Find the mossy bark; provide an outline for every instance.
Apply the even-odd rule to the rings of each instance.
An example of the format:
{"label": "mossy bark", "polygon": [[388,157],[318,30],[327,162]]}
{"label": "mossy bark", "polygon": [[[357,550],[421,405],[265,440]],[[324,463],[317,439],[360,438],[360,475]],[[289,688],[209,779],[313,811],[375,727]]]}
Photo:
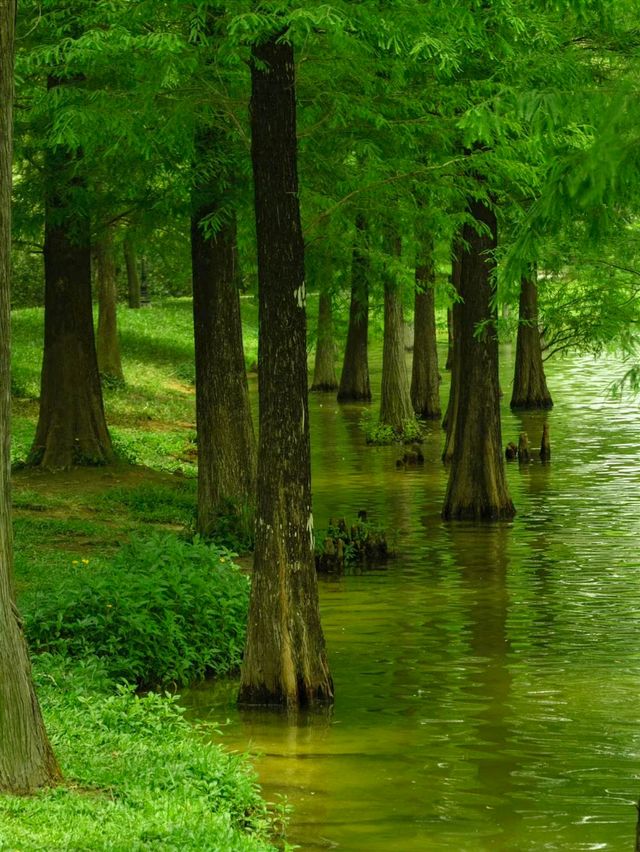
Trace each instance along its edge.
{"label": "mossy bark", "polygon": [[318,320],[313,382],[311,387],[312,391],[334,391],[339,387],[335,368],[335,346],[333,330],[333,322],[332,299],[330,292],[322,290],[319,297]]}
{"label": "mossy bark", "polygon": [[[41,379],[40,409],[36,433],[30,456],[31,464],[49,469],[65,469],[81,464],[98,465],[113,461],[114,456],[104,414],[102,394],[96,352],[92,310],[91,277],[90,224],[84,203],[77,204],[77,198],[85,193],[83,181],[77,174],[79,155],[58,149],[46,153],[45,237],[44,242],[45,296],[44,347]],[[60,81],[50,77],[49,89],[61,85]]]}
{"label": "mossy bark", "polygon": [[99,313],[98,317],[97,348],[98,367],[101,375],[120,382],[124,381],[118,336],[117,317],[117,291],[116,270],[113,241],[113,229],[109,226],[103,233],[96,246],[97,277]]}
{"label": "mossy bark", "polygon": [[438,368],[434,289],[435,283],[435,269],[433,263],[433,244],[424,240],[421,246],[421,255],[415,269],[416,286],[414,308],[414,344],[410,394],[413,408],[418,418],[425,420],[440,418],[441,414],[439,391],[440,378]]}
{"label": "mossy bark", "polygon": [[[402,305],[402,295],[399,284],[391,270],[387,269],[384,275],[384,327],[380,417],[380,423],[390,426],[398,433],[402,433],[406,422],[414,418],[409,387],[409,380],[405,357],[403,312]],[[388,256],[394,262],[401,256],[401,240],[397,234],[388,234],[385,240]]]}
{"label": "mossy bark", "polygon": [[521,279],[519,306],[519,322],[517,338],[513,390],[510,404],[512,409],[548,409],[554,406],[547,386],[542,357],[542,352],[538,319],[537,289],[534,271]]}
{"label": "mossy bark", "polygon": [[10,260],[11,236],[12,117],[14,24],[16,9],[13,0],[0,0],[0,793],[25,794],[60,780],[60,772],[47,737],[32,679],[30,662],[19,616],[14,602],[10,475]]}
{"label": "mossy bark", "polygon": [[[191,243],[196,381],[196,411],[198,446],[198,498],[197,529],[203,535],[210,534],[219,511],[224,506],[241,511],[255,504],[256,469],[256,445],[249,399],[243,345],[239,292],[235,215],[229,215],[215,232],[206,231],[202,221],[219,213],[223,203],[215,182],[206,181],[192,189]],[[203,162],[218,150],[220,140],[215,133],[200,132],[196,147]],[[196,175],[201,171],[196,163]]]}
{"label": "mossy bark", "polygon": [[486,203],[472,198],[468,204],[468,212],[482,230],[469,223],[463,227],[464,248],[462,255],[460,290],[461,297],[459,333],[456,343],[459,373],[457,413],[450,473],[442,514],[444,519],[490,520],[511,517],[516,513],[506,485],[500,421],[498,372],[498,347],[495,306],[492,302],[495,265],[494,253],[497,243],[497,224],[495,215]]}
{"label": "mossy bark", "polygon": [[368,324],[369,302],[369,282],[370,266],[367,249],[367,226],[364,218],[360,213],[356,218],[356,238],[353,251],[351,283],[351,293],[348,332],[340,383],[337,398],[339,402],[362,401],[371,401],[371,393],[368,360]]}
{"label": "mossy bark", "polygon": [[334,700],[319,612],[318,593],[314,561],[307,376],[304,252],[298,196],[294,61],[293,46],[274,37],[252,48],[251,127],[258,257],[259,297],[259,375],[260,417],[258,463],[258,493],[255,552],[246,648],[242,668],[238,702],[292,708]]}
{"label": "mossy bark", "polygon": [[127,277],[128,293],[128,302],[129,308],[138,309],[141,307],[141,288],[134,237],[130,229],[128,230],[124,238],[123,247]]}

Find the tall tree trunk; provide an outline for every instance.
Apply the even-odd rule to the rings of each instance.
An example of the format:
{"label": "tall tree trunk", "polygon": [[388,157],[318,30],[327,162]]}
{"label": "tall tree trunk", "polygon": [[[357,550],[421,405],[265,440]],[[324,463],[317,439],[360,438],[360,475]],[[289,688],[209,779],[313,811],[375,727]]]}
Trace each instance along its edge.
{"label": "tall tree trunk", "polygon": [[[94,337],[91,290],[90,223],[80,205],[73,205],[73,196],[83,192],[83,180],[73,174],[78,156],[58,150],[47,152],[46,179],[44,261],[45,271],[45,320],[39,420],[30,456],[31,463],[49,469],[62,469],[81,464],[104,464],[113,460],[113,451],[105,419]],[[49,87],[54,88],[61,83],[50,77]]]}
{"label": "tall tree trunk", "polygon": [[314,563],[307,377],[304,253],[298,195],[294,58],[292,45],[273,38],[252,48],[251,78],[252,82],[251,118],[259,283],[259,372],[260,418],[258,462],[258,496],[254,565],[246,649],[242,669],[239,702],[245,704],[268,704],[295,707],[333,700],[333,686],[328,667],[319,612],[317,582]]}
{"label": "tall tree trunk", "polygon": [[123,247],[127,275],[128,293],[128,302],[129,308],[136,309],[141,308],[141,286],[137,263],[137,258],[134,239],[131,230],[128,229],[124,238]]}
{"label": "tall tree trunk", "polygon": [[320,292],[319,301],[317,336],[313,381],[311,391],[333,391],[339,388],[334,363],[335,348],[333,330],[332,297],[329,291],[324,290]]}
{"label": "tall tree trunk", "polygon": [[[461,313],[461,306],[458,298],[452,305],[450,311],[451,318],[450,325],[450,339],[451,377],[448,403],[442,425],[445,430],[445,442],[441,460],[446,464],[450,462],[453,455],[453,451],[459,399],[458,391],[460,379],[459,348]],[[461,291],[461,278],[463,246],[461,233],[453,237],[452,246],[452,262],[451,283],[455,293],[459,295]]]}
{"label": "tall tree trunk", "polygon": [[510,406],[515,409],[549,409],[554,405],[547,385],[544,370],[538,321],[537,290],[534,269],[531,274],[521,279],[519,307],[519,322],[516,347],[516,354],[513,391]]}
{"label": "tall tree trunk", "polygon": [[[402,296],[399,285],[391,271],[387,270],[384,276],[384,331],[381,394],[380,422],[392,427],[397,433],[402,433],[407,421],[415,418],[411,401],[405,356]],[[387,240],[388,256],[399,259],[401,253],[401,238],[394,233]]]}
{"label": "tall tree trunk", "polygon": [[10,477],[10,278],[13,60],[15,0],[0,0],[0,793],[29,794],[41,786],[59,781],[60,773],[46,734],[31,675],[31,667],[19,617],[14,601]]}
{"label": "tall tree trunk", "polygon": [[[510,518],[516,513],[506,485],[500,421],[498,374],[498,344],[496,330],[496,311],[492,301],[495,262],[493,254],[497,244],[497,224],[494,212],[481,200],[470,199],[467,210],[482,228],[480,234],[472,224],[464,225],[463,236],[466,247],[462,253],[460,323],[456,345],[459,362],[458,404],[452,461],[442,515],[446,519],[467,519],[472,520]],[[477,336],[477,330],[481,323],[484,330]]]}
{"label": "tall tree trunk", "polygon": [[439,391],[440,378],[438,368],[434,289],[435,283],[435,270],[433,262],[433,242],[425,238],[419,248],[421,254],[416,265],[415,274],[416,283],[414,317],[414,341],[411,386],[411,399],[414,411],[419,418],[426,420],[439,418],[441,414]]}
{"label": "tall tree trunk", "polygon": [[446,371],[452,369],[453,357],[453,311],[451,306],[447,310],[447,341],[448,339],[447,357],[445,367]]}
{"label": "tall tree trunk", "polygon": [[96,247],[99,315],[98,313],[97,347],[98,368],[102,376],[122,382],[124,378],[121,361],[117,322],[117,293],[116,270],[113,243],[113,228],[109,227],[103,233]]}
{"label": "tall tree trunk", "polygon": [[[206,180],[193,188],[192,195],[191,241],[196,379],[196,408],[198,447],[198,531],[204,535],[210,534],[218,511],[229,501],[238,512],[255,503],[256,468],[256,446],[249,399],[244,356],[237,269],[236,214],[229,215],[214,233],[203,229],[202,220],[221,211],[220,193],[214,181]],[[195,145],[203,161],[217,151],[218,141],[216,134],[204,132]]]}
{"label": "tall tree trunk", "polygon": [[339,389],[337,397],[338,402],[361,401],[371,401],[371,394],[368,361],[368,328],[369,296],[368,292],[370,265],[365,243],[367,228],[364,217],[360,213],[356,217],[356,240],[353,251],[349,322],[346,345]]}

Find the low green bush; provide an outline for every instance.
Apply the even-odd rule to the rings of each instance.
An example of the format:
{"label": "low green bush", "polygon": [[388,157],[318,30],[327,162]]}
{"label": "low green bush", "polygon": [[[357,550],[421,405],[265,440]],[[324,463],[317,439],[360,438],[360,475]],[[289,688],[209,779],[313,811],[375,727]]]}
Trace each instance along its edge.
{"label": "low green bush", "polygon": [[34,671],[47,728],[64,775],[64,784],[31,797],[0,797],[0,849],[40,852],[44,850],[116,850],[122,852],[149,850],[217,850],[221,852],[273,850],[268,838],[275,827],[275,819],[260,796],[255,774],[244,756],[228,753],[210,740],[215,730],[194,727],[185,721],[176,698],[152,693],[138,697],[131,686],[114,689],[97,660],[71,666],[66,659],[44,654],[34,660]]}
{"label": "low green bush", "polygon": [[191,543],[170,535],[158,535],[124,546],[110,562],[93,564],[91,560],[80,560],[59,585],[45,595],[30,597],[24,615],[26,632],[33,651],[58,652],[73,658],[88,658],[94,655],[103,660],[108,674],[144,686],[173,683],[182,685],[212,674],[220,675],[238,668],[244,646],[250,582],[232,562],[233,554],[228,549],[196,539]]}
{"label": "low green bush", "polygon": [[359,424],[364,433],[367,444],[384,446],[396,443],[410,443],[423,442],[423,424],[415,418],[405,420],[401,432],[391,426],[383,423],[373,421],[370,410],[365,408],[360,419]]}

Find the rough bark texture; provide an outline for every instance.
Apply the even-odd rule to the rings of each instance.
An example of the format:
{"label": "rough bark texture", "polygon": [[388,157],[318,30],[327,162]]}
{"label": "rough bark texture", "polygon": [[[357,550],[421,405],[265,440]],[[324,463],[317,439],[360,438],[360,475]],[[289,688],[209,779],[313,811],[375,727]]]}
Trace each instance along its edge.
{"label": "rough bark texture", "polygon": [[362,215],[357,215],[356,220],[356,242],[353,252],[350,308],[347,340],[339,389],[337,397],[339,402],[360,401],[371,401],[371,394],[368,361],[368,323],[369,301],[368,289],[369,281],[369,260],[362,245],[366,232],[366,223]]}
{"label": "rough bark texture", "polygon": [[[231,217],[214,233],[205,232],[201,225],[203,219],[219,212],[220,199],[215,183],[207,183],[193,188],[192,198],[191,241],[196,380],[196,409],[198,444],[198,532],[209,535],[218,510],[229,501],[240,511],[255,502],[256,468],[256,445],[249,400],[243,346],[237,266],[236,227],[235,217]],[[206,157],[207,149],[216,142],[208,133],[198,140],[198,148]]]}
{"label": "rough bark texture", "polygon": [[14,603],[10,479],[10,257],[11,235],[10,221],[12,148],[11,144],[13,75],[13,51],[15,8],[14,0],[0,0],[0,792],[22,794],[29,793],[60,778],[60,774],[46,734],[32,680],[30,663],[18,613]]}
{"label": "rough bark texture", "polygon": [[113,228],[106,228],[96,246],[98,294],[99,310],[97,340],[97,355],[100,374],[105,377],[119,381],[124,381],[121,361],[117,322],[117,292],[116,269],[113,242]]}
{"label": "rough bark texture", "polygon": [[[403,431],[406,421],[415,418],[409,390],[409,381],[405,358],[404,335],[404,327],[402,311],[402,297],[399,286],[391,273],[387,272],[384,277],[384,330],[381,393],[380,422],[391,427],[399,433]],[[389,254],[398,259],[401,253],[401,241],[397,234],[389,237],[387,247]]]}
{"label": "rough bark texture", "polygon": [[544,370],[538,321],[537,290],[534,274],[521,279],[519,307],[519,322],[517,338],[513,390],[510,406],[515,409],[548,409],[554,405],[547,385]]}
{"label": "rough bark texture", "polygon": [[242,669],[239,702],[245,704],[269,704],[293,708],[334,699],[320,620],[313,548],[313,524],[311,508],[309,427],[307,389],[304,253],[298,198],[294,61],[292,45],[273,39],[253,47],[251,118],[259,281],[259,371],[260,417],[258,464],[258,496],[254,565],[246,649]]}
{"label": "rough bark texture", "polygon": [[318,323],[313,382],[311,387],[311,391],[335,391],[338,387],[334,358],[335,348],[333,330],[332,297],[329,292],[321,291],[319,298]]}
{"label": "rough bark texture", "polygon": [[123,248],[127,275],[128,291],[128,302],[129,308],[136,309],[141,308],[141,287],[137,264],[137,258],[134,239],[131,233],[127,231],[123,243]]}
{"label": "rough bark texture", "polygon": [[[463,236],[466,246],[462,256],[460,291],[461,296],[459,333],[456,342],[456,356],[459,360],[458,405],[450,473],[442,514],[445,519],[466,519],[473,520],[510,518],[516,513],[506,486],[500,421],[498,374],[498,344],[495,325],[495,308],[491,303],[493,286],[492,275],[494,268],[493,252],[497,243],[497,226],[495,215],[484,202],[472,198],[467,206],[471,216],[485,227],[480,233],[470,224],[464,225]],[[484,326],[482,333],[476,336],[479,324]]]}
{"label": "rough bark texture", "polygon": [[[451,378],[449,396],[447,407],[443,421],[443,427],[445,431],[445,442],[442,457],[443,463],[449,463],[452,457],[455,438],[455,427],[457,419],[458,405],[458,389],[460,378],[459,361],[458,357],[459,349],[458,344],[460,333],[460,316],[461,306],[459,301],[455,301],[450,310],[450,360]],[[460,288],[463,244],[460,238],[455,238],[452,247],[452,264],[451,283],[456,293],[460,294]]]}
{"label": "rough bark texture", "polygon": [[419,419],[438,419],[441,415],[439,392],[440,378],[438,368],[434,291],[435,279],[435,270],[433,264],[433,246],[427,243],[423,245],[422,255],[416,267],[415,274],[416,283],[414,317],[414,334],[413,357],[410,394],[413,408]]}

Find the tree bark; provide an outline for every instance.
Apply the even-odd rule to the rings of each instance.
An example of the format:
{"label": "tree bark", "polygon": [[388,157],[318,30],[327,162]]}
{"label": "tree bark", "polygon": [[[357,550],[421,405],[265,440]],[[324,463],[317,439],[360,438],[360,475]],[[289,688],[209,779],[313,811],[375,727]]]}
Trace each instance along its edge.
{"label": "tree bark", "polygon": [[363,401],[367,402],[371,400],[371,394],[368,361],[368,346],[369,278],[370,266],[365,244],[367,229],[364,217],[359,213],[356,219],[356,239],[353,251],[350,308],[347,340],[339,389],[337,397],[338,402]]}
{"label": "tree bark", "polygon": [[103,233],[97,244],[96,249],[99,312],[98,317],[97,350],[98,365],[100,374],[108,379],[124,382],[124,378],[121,361],[117,322],[117,288],[115,258],[113,248],[113,227],[108,227]]}
{"label": "tree bark", "polygon": [[[244,356],[237,269],[236,214],[230,214],[213,234],[201,225],[204,219],[220,212],[222,201],[215,181],[206,180],[192,189],[191,243],[196,380],[196,410],[198,445],[198,499],[197,528],[202,535],[210,535],[219,510],[226,505],[228,509],[240,511],[255,504],[256,468],[256,444],[250,406]],[[219,143],[216,134],[206,131],[197,139],[196,149],[203,160],[216,151]]]}
{"label": "tree bark", "polygon": [[330,292],[324,290],[320,292],[319,300],[317,338],[314,369],[314,376],[311,391],[335,391],[338,387],[334,361],[335,347],[333,331],[332,297]]}
{"label": "tree bark", "polygon": [[123,248],[127,275],[128,291],[128,304],[130,309],[139,309],[141,306],[141,286],[137,263],[137,258],[134,239],[131,230],[128,230],[123,241]]}
{"label": "tree bark", "polygon": [[[49,469],[64,469],[83,464],[96,465],[112,462],[114,456],[105,419],[94,337],[91,289],[90,224],[82,205],[74,204],[74,196],[83,194],[83,182],[74,172],[78,157],[61,150],[46,153],[45,239],[44,244],[45,287],[45,325],[39,420],[30,456],[31,463]],[[49,79],[50,89],[60,84],[56,79]]]}
{"label": "tree bark", "polygon": [[439,391],[440,378],[438,368],[434,291],[435,281],[435,271],[433,263],[433,243],[425,240],[420,246],[421,256],[418,260],[415,271],[416,282],[414,316],[414,344],[410,395],[413,407],[418,418],[425,420],[439,418],[441,414]]}
{"label": "tree bark", "polygon": [[[403,314],[402,309],[402,296],[399,285],[391,271],[387,270],[384,276],[384,326],[380,422],[392,427],[397,433],[403,433],[406,421],[415,419],[409,389],[409,381],[405,358]],[[394,233],[386,239],[389,257],[399,258],[401,254],[401,238]]]}
{"label": "tree bark", "polygon": [[15,3],[11,0],[0,0],[0,793],[29,794],[41,786],[54,783],[60,779],[60,773],[47,737],[32,679],[30,662],[19,616],[14,601],[10,477],[10,278],[13,62]]}
{"label": "tree bark", "polygon": [[[455,431],[458,409],[460,373],[459,364],[459,346],[461,313],[461,305],[458,298],[451,306],[450,339],[451,376],[449,396],[447,407],[443,421],[443,427],[445,431],[445,442],[441,460],[446,464],[452,460],[455,438]],[[463,246],[461,233],[454,237],[452,245],[452,265],[451,282],[455,293],[459,295],[461,291],[461,281]]]}
{"label": "tree bark", "polygon": [[[465,246],[462,256],[460,288],[460,323],[456,346],[459,360],[458,405],[450,473],[442,514],[444,519],[462,519],[475,520],[509,518],[516,513],[506,485],[502,445],[499,402],[498,367],[498,344],[496,330],[496,311],[492,301],[495,262],[493,254],[497,244],[497,224],[494,212],[482,200],[470,199],[467,211],[483,230],[479,233],[472,224],[465,224],[463,231]],[[477,334],[479,325],[483,329]]]}
{"label": "tree bark", "polygon": [[554,406],[547,384],[544,370],[538,321],[537,290],[534,271],[529,275],[521,279],[519,307],[519,321],[517,337],[515,366],[513,390],[510,405],[512,409],[548,409]]}
{"label": "tree bark", "polygon": [[242,668],[239,703],[277,705],[292,708],[333,700],[333,686],[328,667],[319,612],[317,582],[314,562],[307,377],[304,253],[298,195],[294,60],[293,46],[274,37],[252,48],[251,128],[258,255],[259,299],[259,373],[260,417],[258,463],[258,495],[254,565],[246,649]]}

